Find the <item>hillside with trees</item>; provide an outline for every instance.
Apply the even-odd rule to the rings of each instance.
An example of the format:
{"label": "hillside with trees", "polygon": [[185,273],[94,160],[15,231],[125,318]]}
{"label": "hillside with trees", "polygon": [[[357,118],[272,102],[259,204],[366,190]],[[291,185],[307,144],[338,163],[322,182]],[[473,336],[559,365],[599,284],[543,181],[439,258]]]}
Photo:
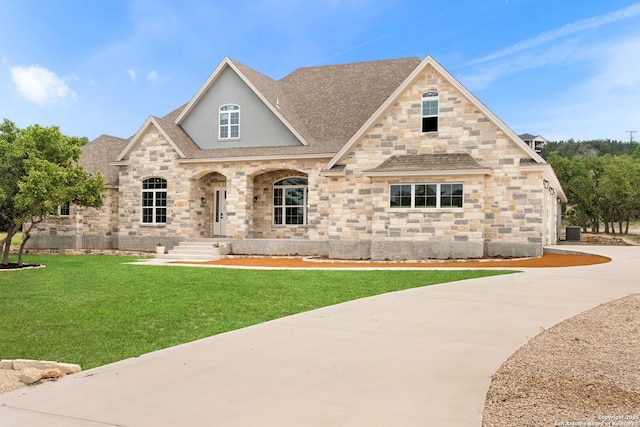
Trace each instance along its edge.
{"label": "hillside with trees", "polygon": [[637,218],[640,212],[640,145],[636,142],[625,142],[608,140],[576,141],[547,142],[541,154],[553,167],[563,187],[568,199],[568,204],[565,209],[565,217],[570,225],[580,225],[584,231],[627,234],[631,220]]}

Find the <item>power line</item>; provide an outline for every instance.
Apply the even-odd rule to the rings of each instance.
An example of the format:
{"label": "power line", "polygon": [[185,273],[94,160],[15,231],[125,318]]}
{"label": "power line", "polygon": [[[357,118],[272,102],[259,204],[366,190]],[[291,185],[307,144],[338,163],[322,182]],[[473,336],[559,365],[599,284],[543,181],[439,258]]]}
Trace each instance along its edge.
{"label": "power line", "polygon": [[630,136],[630,143],[634,142],[633,141],[633,134],[637,132],[637,130],[628,130],[625,132],[628,132]]}

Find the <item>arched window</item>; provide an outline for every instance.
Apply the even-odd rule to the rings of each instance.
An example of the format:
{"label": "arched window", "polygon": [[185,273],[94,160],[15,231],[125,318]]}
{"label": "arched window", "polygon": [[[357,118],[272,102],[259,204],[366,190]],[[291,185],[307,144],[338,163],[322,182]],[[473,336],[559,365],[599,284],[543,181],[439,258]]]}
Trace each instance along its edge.
{"label": "arched window", "polygon": [[438,131],[438,92],[426,92],[422,94],[422,132],[434,132]]}
{"label": "arched window", "polygon": [[308,183],[307,178],[295,177],[284,179],[274,183],[274,224],[283,225],[299,225],[306,224],[307,216],[307,205]]}
{"label": "arched window", "polygon": [[142,183],[142,222],[150,224],[162,224],[166,223],[167,215],[167,180],[160,178],[150,178],[144,180]]}
{"label": "arched window", "polygon": [[227,104],[219,107],[219,139],[235,139],[239,138],[240,116],[240,107],[237,105],[231,104]]}

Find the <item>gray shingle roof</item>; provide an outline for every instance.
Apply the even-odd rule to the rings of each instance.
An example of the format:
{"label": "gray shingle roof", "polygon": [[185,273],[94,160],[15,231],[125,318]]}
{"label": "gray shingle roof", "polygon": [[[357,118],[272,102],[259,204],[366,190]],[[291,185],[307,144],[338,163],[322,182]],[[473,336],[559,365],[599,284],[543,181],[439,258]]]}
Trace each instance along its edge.
{"label": "gray shingle roof", "polygon": [[537,137],[535,136],[537,135],[533,135],[528,133],[523,133],[525,134],[518,135],[522,140],[526,141],[530,141]]}
{"label": "gray shingle roof", "polygon": [[108,186],[118,185],[119,177],[118,167],[110,165],[110,161],[114,160],[127,144],[130,139],[124,139],[103,134],[91,142],[83,146],[81,155],[78,163],[89,173],[94,174],[98,172],[102,172],[105,178],[105,184]]}
{"label": "gray shingle roof", "polygon": [[305,123],[314,143],[324,145],[332,151],[337,152],[360,128],[420,63],[418,58],[399,59],[301,68],[279,80],[293,108]]}
{"label": "gray shingle roof", "polygon": [[309,146],[296,146],[208,149],[201,149],[175,121],[187,104],[173,111],[161,119],[154,117],[165,132],[188,158],[222,158],[247,156],[335,154],[421,62],[419,57],[335,65],[300,68],[278,81],[272,79],[234,60],[228,59],[238,70],[305,140]]}
{"label": "gray shingle roof", "polygon": [[[153,118],[187,158],[199,159],[260,156],[336,154],[407,77],[422,61],[418,58],[398,59],[300,68],[278,81],[272,79],[234,60],[228,59],[283,118],[310,145],[302,146],[208,149],[201,149],[176,122],[178,118],[188,104],[183,105],[162,118]],[[124,149],[131,139],[102,136],[90,144],[105,145],[102,149],[96,149],[88,146],[83,155],[86,164],[104,171],[107,167],[112,169],[109,173],[110,181],[117,182],[117,169],[108,165],[107,161],[96,157],[109,156],[108,160],[115,160],[120,153],[114,146]]]}
{"label": "gray shingle roof", "polygon": [[375,168],[365,171],[365,173],[383,173],[406,172],[442,171],[465,170],[481,170],[485,169],[472,156],[467,153],[446,153],[444,154],[428,154],[412,155],[392,156]]}

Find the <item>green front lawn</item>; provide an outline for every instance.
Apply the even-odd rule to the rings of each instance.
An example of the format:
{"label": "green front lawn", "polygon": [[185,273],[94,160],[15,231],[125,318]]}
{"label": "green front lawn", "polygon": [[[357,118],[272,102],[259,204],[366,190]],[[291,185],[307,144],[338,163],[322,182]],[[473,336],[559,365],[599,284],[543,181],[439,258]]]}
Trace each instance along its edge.
{"label": "green front lawn", "polygon": [[459,271],[337,271],[237,270],[231,269],[126,265],[136,257],[47,255],[43,256],[25,256],[24,262],[45,264],[46,268],[18,271],[0,271],[0,359],[39,359],[80,364],[85,369],[140,355],[144,353],[320,307],[382,293],[452,281],[502,274],[507,272],[473,270]]}

